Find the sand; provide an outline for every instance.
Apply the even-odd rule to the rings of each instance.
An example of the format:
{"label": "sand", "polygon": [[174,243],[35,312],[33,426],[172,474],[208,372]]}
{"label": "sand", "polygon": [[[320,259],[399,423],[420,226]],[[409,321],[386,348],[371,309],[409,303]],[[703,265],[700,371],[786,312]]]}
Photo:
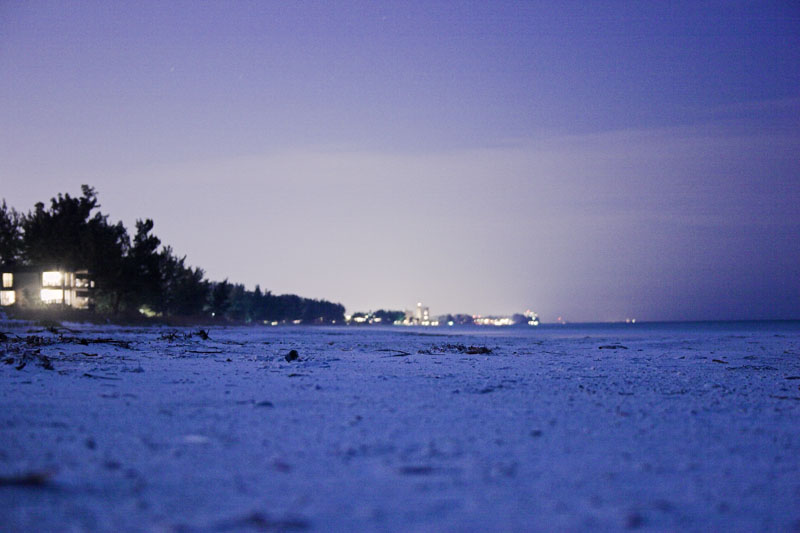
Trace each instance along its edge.
{"label": "sand", "polygon": [[[75,324],[55,332],[5,322],[0,328],[8,337],[0,347],[0,465],[1,531],[474,531],[635,530],[800,531],[800,327],[797,323],[456,330],[449,329],[236,327],[211,329],[205,340],[193,329],[101,327]],[[286,361],[289,350],[297,350],[298,360]]]}

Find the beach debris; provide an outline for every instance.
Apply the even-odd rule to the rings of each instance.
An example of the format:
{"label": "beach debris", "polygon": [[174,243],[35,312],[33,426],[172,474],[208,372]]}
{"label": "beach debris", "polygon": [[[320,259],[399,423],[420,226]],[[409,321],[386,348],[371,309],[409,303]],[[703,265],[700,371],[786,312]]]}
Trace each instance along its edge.
{"label": "beach debris", "polygon": [[46,339],[43,337],[35,335],[30,335],[25,338],[26,343],[31,346],[43,346],[55,343],[55,339]]}
{"label": "beach debris", "polygon": [[29,471],[14,475],[0,475],[0,487],[6,486],[23,487],[41,487],[46,486],[51,478],[54,474],[54,471],[50,470],[41,470],[39,471]]}
{"label": "beach debris", "polygon": [[471,355],[480,354],[491,354],[493,350],[485,346],[470,346],[463,352]]}
{"label": "beach debris", "polygon": [[728,364],[728,362],[723,360],[714,358],[712,361],[713,362],[721,364]]}
{"label": "beach debris", "polygon": [[271,408],[275,406],[272,402],[265,400],[257,402],[253,405],[256,407],[267,407]]}
{"label": "beach debris", "polygon": [[179,336],[179,332],[175,331],[169,331],[171,332],[166,332],[161,334],[160,337],[161,340],[165,340],[169,342],[171,342],[177,340]]}
{"label": "beach debris", "polygon": [[609,349],[616,350],[623,349],[627,350],[628,349],[626,346],[617,344],[612,344],[610,345],[602,345],[597,348],[600,349]]}
{"label": "beach debris", "polygon": [[299,355],[297,351],[297,350],[292,349],[285,355],[285,359],[287,362],[291,362],[296,360],[299,359]]}
{"label": "beach debris", "polygon": [[47,340],[39,338],[40,340],[30,338],[26,339],[29,344],[39,345],[62,343],[66,343],[77,344],[87,346],[90,344],[107,344],[126,349],[131,349],[131,343],[128,341],[119,340],[110,338],[95,338],[73,337],[61,335],[57,339]]}
{"label": "beach debris", "polygon": [[406,352],[401,350],[395,349],[386,348],[384,349],[380,349],[376,351],[385,352],[392,352],[389,357],[403,357],[411,355],[409,352]]}
{"label": "beach debris", "polygon": [[[43,368],[47,370],[55,370],[50,360],[47,356],[40,353],[40,349],[31,350],[23,351],[15,368],[18,370],[24,369],[28,362],[35,361]],[[5,361],[8,365],[13,363],[13,359],[10,358]]]}
{"label": "beach debris", "polygon": [[83,378],[84,377],[101,380],[110,380],[121,381],[121,378],[117,377],[107,376],[98,375],[89,373],[88,372],[83,374]]}
{"label": "beach debris", "polygon": [[485,354],[492,354],[493,350],[485,346],[468,345],[460,344],[455,344],[447,343],[449,344],[436,345],[432,346],[430,351],[428,350],[420,350],[419,353],[433,353],[433,351],[440,353],[454,352],[459,353],[472,355]]}
{"label": "beach debris", "polygon": [[205,330],[201,328],[194,332],[193,331],[182,333],[176,330],[169,331],[163,333],[159,336],[160,340],[164,340],[171,342],[178,340],[190,340],[193,336],[197,336],[204,340],[209,340],[210,338],[208,330]]}

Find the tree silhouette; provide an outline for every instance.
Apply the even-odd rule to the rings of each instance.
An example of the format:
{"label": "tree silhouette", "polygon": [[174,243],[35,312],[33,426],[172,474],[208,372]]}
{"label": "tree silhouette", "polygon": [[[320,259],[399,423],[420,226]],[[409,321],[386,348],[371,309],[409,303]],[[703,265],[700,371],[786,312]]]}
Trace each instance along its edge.
{"label": "tree silhouette", "polygon": [[123,261],[129,247],[128,234],[122,223],[110,224],[107,216],[98,211],[91,215],[99,206],[95,190],[87,185],[82,185],[82,197],[71,197],[68,193],[51,199],[50,209],[45,209],[43,202],[36,203],[34,211],[22,217],[23,241],[23,256],[26,263],[70,269],[89,268],[96,282],[95,299],[99,308],[118,312],[122,303],[123,288],[120,282],[124,277]]}
{"label": "tree silhouette", "polygon": [[0,205],[0,264],[12,266],[21,260],[23,246],[22,217],[15,209],[8,207],[4,199]]}
{"label": "tree silhouette", "polygon": [[48,208],[40,201],[28,214],[20,214],[3,201],[0,205],[0,262],[12,265],[19,263],[47,268],[88,269],[96,283],[94,297],[97,311],[109,313],[134,312],[145,307],[159,315],[197,317],[213,314],[217,319],[244,322],[302,321],[308,323],[344,320],[344,306],[326,301],[304,298],[291,294],[275,295],[256,286],[255,291],[247,291],[244,285],[230,283],[227,279],[213,283],[206,280],[203,269],[186,266],[186,256],[178,257],[170,246],[163,246],[160,239],[152,233],[154,226],[152,219],[138,220],[132,242],[123,223],[110,224],[107,216],[99,211],[98,197],[94,188],[83,184],[81,197],[59,194],[51,200]]}
{"label": "tree silhouette", "polygon": [[150,219],[136,221],[137,231],[125,260],[124,273],[124,279],[120,281],[124,286],[126,303],[129,308],[138,309],[144,306],[154,311],[158,304],[159,295],[162,291],[161,260],[158,250],[161,243],[160,239],[151,233],[155,223]]}

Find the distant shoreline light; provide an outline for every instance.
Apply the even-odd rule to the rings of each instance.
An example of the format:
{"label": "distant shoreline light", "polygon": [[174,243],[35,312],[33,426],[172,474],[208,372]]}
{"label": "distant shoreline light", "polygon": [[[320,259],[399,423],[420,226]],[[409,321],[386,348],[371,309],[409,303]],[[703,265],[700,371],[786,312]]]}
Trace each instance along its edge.
{"label": "distant shoreline light", "polygon": [[430,327],[464,325],[504,327],[519,325],[538,326],[540,322],[538,315],[529,309],[522,314],[516,314],[509,316],[455,315],[443,315],[437,318],[432,318],[428,307],[418,302],[415,309],[401,312],[392,312],[396,315],[399,314],[403,316],[390,322],[384,320],[384,317],[376,315],[386,312],[361,312],[345,315],[345,323],[359,325],[384,324],[398,326],[415,326]]}

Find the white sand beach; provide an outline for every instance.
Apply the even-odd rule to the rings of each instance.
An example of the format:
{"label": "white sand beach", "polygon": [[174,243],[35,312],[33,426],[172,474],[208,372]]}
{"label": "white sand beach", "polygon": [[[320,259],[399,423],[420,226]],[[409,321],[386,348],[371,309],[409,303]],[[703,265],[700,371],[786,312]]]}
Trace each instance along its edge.
{"label": "white sand beach", "polygon": [[[53,332],[34,326],[4,323],[0,372],[0,531],[539,531],[566,530],[797,531],[800,527],[800,327],[798,323],[610,326],[522,329],[285,328],[251,327],[211,328],[205,340],[193,329],[105,327],[73,324]],[[286,361],[289,350],[297,350],[298,360]]]}

